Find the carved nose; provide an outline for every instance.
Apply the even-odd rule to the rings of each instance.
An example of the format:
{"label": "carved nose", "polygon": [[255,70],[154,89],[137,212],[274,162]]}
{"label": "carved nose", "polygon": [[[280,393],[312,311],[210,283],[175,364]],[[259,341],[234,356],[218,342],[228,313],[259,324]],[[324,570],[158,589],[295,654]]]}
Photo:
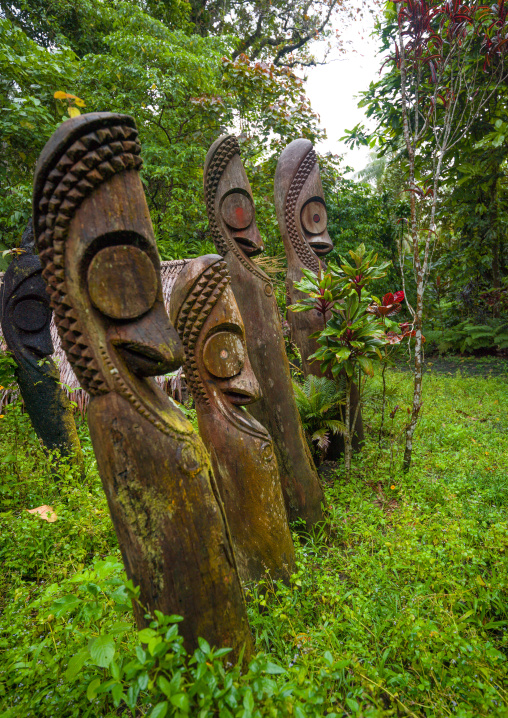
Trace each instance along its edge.
{"label": "carved nose", "polygon": [[247,405],[259,400],[262,395],[259,384],[250,365],[247,361],[243,368],[238,375],[226,381],[221,382],[220,385],[223,392],[231,402],[236,405]]}
{"label": "carved nose", "polygon": [[256,256],[264,251],[264,244],[258,229],[254,222],[250,227],[244,230],[234,230],[234,240],[242,251],[250,257]]}
{"label": "carved nose", "polygon": [[144,317],[136,321],[112,326],[108,331],[108,338],[133,373],[139,376],[154,376],[164,374],[177,369],[183,364],[184,354],[183,346],[167,315],[162,302],[157,302]]}
{"label": "carved nose", "polygon": [[22,340],[26,348],[34,352],[37,356],[44,357],[53,354],[54,349],[49,330],[41,332],[36,335],[31,336],[27,334],[24,335]]}
{"label": "carved nose", "polygon": [[333,250],[334,246],[332,241],[327,231],[326,231],[319,235],[307,236],[308,242],[314,252],[319,256],[324,256]]}

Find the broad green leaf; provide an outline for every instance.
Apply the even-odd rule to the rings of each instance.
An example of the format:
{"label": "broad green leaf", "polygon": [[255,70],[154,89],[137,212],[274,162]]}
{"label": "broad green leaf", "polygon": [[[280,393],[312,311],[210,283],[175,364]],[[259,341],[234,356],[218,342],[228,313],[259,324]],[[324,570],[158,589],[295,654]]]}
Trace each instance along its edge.
{"label": "broad green leaf", "polygon": [[66,681],[71,681],[80,672],[86,661],[89,657],[89,652],[87,649],[83,649],[83,650],[74,655],[70,660],[67,668],[64,675]]}
{"label": "broad green leaf", "polygon": [[97,666],[104,668],[108,667],[114,657],[115,651],[115,644],[113,638],[107,634],[102,636],[101,636],[94,640],[89,649],[92,660]]}
{"label": "broad green leaf", "polygon": [[88,685],[87,692],[87,696],[88,700],[93,701],[97,696],[97,691],[99,688],[101,684],[101,680],[100,678],[96,678]]}
{"label": "broad green leaf", "polygon": [[181,710],[185,713],[188,713],[189,709],[189,699],[186,693],[178,693],[170,697],[170,701],[173,705]]}
{"label": "broad green leaf", "polygon": [[165,702],[160,702],[155,706],[150,714],[150,718],[163,718],[166,716],[168,709],[168,701],[163,701]]}

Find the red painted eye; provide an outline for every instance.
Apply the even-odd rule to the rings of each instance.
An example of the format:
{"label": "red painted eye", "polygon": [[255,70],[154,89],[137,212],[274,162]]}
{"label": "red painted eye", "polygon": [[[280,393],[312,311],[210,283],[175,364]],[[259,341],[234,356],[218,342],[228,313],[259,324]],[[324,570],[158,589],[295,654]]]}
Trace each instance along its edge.
{"label": "red painted eye", "polygon": [[315,235],[323,233],[326,229],[327,225],[327,213],[323,202],[316,200],[314,200],[307,203],[303,208],[301,214],[301,220],[304,230],[311,234]]}
{"label": "red painted eye", "polygon": [[234,192],[226,197],[221,208],[222,215],[227,224],[234,229],[242,230],[247,228],[254,220],[254,207],[250,198],[240,193]]}

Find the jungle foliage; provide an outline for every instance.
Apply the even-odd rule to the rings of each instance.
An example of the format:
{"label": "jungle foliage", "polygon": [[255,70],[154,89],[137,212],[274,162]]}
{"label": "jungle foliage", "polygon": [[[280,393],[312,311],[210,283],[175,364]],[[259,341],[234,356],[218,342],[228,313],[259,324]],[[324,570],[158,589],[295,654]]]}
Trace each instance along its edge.
{"label": "jungle foliage", "polygon": [[[492,342],[476,342],[476,331],[466,340],[469,327],[485,327],[483,340],[489,333],[487,327],[499,324],[506,312],[508,277],[506,166],[508,143],[506,107],[507,87],[505,67],[507,7],[504,1],[490,5],[409,1],[400,3],[388,2],[376,30],[380,42],[382,74],[363,94],[361,104],[378,126],[370,135],[359,125],[348,134],[352,144],[370,143],[376,150],[369,177],[375,177],[378,195],[384,190],[390,173],[398,173],[403,198],[416,201],[422,236],[420,249],[423,256],[423,236],[427,230],[432,234],[432,251],[429,256],[428,298],[424,313],[424,325],[447,337],[438,347],[456,351],[503,350],[503,342],[495,342],[496,333],[491,330]],[[399,20],[406,43],[408,69],[406,95],[411,108],[418,108],[418,145],[415,150],[415,175],[413,185],[409,180],[410,158],[404,140],[401,88]],[[407,214],[400,213],[399,253],[409,271],[413,262]],[[442,156],[438,152],[439,138],[446,136],[448,145]],[[435,185],[438,154],[441,158],[440,178]],[[409,132],[417,131],[417,120],[410,119]],[[475,297],[475,306],[468,300]]]}

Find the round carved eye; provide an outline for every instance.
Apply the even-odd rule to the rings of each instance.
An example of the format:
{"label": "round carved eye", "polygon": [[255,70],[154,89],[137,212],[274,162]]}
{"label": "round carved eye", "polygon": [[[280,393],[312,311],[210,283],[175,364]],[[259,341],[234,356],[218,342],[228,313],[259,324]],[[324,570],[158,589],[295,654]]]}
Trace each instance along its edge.
{"label": "round carved eye", "polygon": [[206,367],[212,375],[221,378],[230,378],[237,375],[241,370],[245,361],[245,351],[243,343],[239,336],[230,332],[219,332],[210,337],[205,344],[203,352],[203,360]]}
{"label": "round carved eye", "polygon": [[327,214],[325,206],[322,202],[312,201],[305,205],[301,214],[301,219],[304,229],[311,234],[321,234],[326,230],[327,224]]}
{"label": "round carved eye", "polygon": [[249,197],[238,192],[234,192],[226,197],[221,206],[221,210],[224,221],[233,229],[242,230],[247,228],[254,221],[254,207],[252,201]]}
{"label": "round carved eye", "polygon": [[50,320],[51,316],[51,311],[47,304],[38,299],[31,299],[27,298],[19,301],[16,305],[13,312],[13,320],[16,326],[23,331],[32,332],[41,331]]}
{"label": "round carved eye", "polygon": [[131,245],[120,245],[105,248],[97,253],[90,264],[88,271],[88,288],[91,300],[94,306],[107,316],[116,319],[134,319],[144,314],[153,306],[157,293],[157,276],[153,263],[146,253]]}

